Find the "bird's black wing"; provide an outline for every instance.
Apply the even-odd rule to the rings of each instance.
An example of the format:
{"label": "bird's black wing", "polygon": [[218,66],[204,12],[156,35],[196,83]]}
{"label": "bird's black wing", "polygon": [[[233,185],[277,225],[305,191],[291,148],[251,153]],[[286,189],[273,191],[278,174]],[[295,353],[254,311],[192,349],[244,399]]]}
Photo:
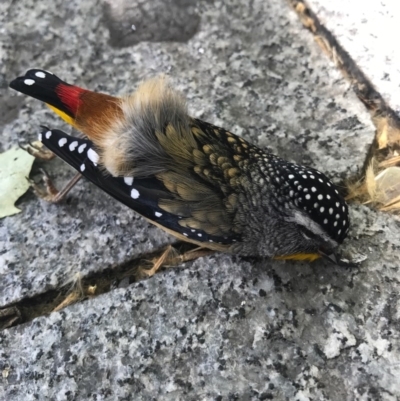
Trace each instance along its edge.
{"label": "bird's black wing", "polygon": [[[180,224],[185,218],[185,211],[180,210],[175,212],[173,207],[169,210],[160,206],[160,199],[173,205],[175,197],[171,194],[169,189],[165,186],[164,182],[155,176],[143,178],[125,177],[113,177],[98,165],[99,156],[90,140],[73,137],[60,130],[43,129],[39,137],[44,145],[97,186],[116,199],[143,216],[166,229],[173,234],[176,233],[190,241],[201,242],[209,245],[216,244],[228,245],[237,240],[237,236],[225,232],[221,235],[211,233],[203,229],[201,225],[194,227],[190,227],[186,224]],[[187,213],[191,212],[192,208],[188,207]],[[214,211],[210,210],[211,219]]]}

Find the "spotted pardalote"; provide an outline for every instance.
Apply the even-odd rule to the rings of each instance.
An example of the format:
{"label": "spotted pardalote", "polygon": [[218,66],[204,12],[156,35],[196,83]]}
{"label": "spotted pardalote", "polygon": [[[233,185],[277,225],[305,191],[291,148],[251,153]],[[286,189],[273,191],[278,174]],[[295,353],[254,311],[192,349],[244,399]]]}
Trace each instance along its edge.
{"label": "spotted pardalote", "polygon": [[59,130],[44,129],[39,136],[43,144],[96,185],[161,228],[181,239],[215,250],[255,256],[289,259],[313,260],[323,255],[332,255],[345,238],[349,229],[348,206],[331,181],[319,171],[288,162],[249,143],[245,140],[222,128],[189,116],[184,99],[163,77],[154,78],[140,84],[134,93],[125,97],[115,97],[69,85],[50,72],[33,68],[10,83],[11,88],[47,103],[55,112],[85,135],[84,139],[73,137]]}

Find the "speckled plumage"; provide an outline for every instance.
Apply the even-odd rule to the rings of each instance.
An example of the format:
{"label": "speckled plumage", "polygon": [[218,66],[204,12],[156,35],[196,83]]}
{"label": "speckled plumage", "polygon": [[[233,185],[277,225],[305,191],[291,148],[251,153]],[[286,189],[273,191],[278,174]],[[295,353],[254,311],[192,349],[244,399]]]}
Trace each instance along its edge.
{"label": "speckled plumage", "polygon": [[[250,144],[243,139],[223,129],[190,117],[181,96],[168,85],[163,77],[142,83],[136,92],[126,98],[103,97],[103,110],[98,105],[90,110],[90,104],[84,105],[91,115],[71,111],[71,107],[64,107],[58,97],[55,106],[73,120],[73,124],[87,134],[90,140],[74,138],[58,130],[46,130],[41,137],[44,144],[97,185],[162,228],[185,240],[215,249],[247,255],[282,257],[299,254],[329,254],[344,240],[349,228],[347,205],[328,178],[314,169],[295,165]],[[37,86],[48,90],[43,84],[48,76],[55,86],[62,85],[64,94],[67,87],[55,76],[41,70],[31,70],[10,85],[16,89],[39,98]],[[83,95],[77,90],[79,101],[74,100],[73,105],[95,97],[93,91]],[[89,117],[93,124],[87,125]],[[106,114],[106,123],[101,122]]]}

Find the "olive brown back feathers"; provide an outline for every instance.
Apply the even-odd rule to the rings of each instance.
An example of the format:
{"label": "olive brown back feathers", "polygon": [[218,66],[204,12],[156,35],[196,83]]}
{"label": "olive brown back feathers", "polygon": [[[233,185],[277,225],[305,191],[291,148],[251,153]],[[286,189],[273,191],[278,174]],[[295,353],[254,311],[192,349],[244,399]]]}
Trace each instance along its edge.
{"label": "olive brown back feathers", "polygon": [[194,141],[189,145],[184,142],[191,140],[189,125],[190,118],[187,113],[185,102],[179,93],[171,88],[163,75],[141,83],[134,93],[121,99],[121,107],[124,117],[117,120],[110,130],[108,135],[103,137],[100,147],[103,151],[102,157],[105,167],[114,175],[133,175],[138,177],[151,175],[163,171],[176,163],[172,163],[173,153],[184,152],[186,148],[195,146]]}
{"label": "olive brown back feathers", "polygon": [[[333,251],[345,238],[349,228],[348,208],[345,202],[329,179],[314,169],[296,165],[264,151],[224,129],[189,116],[182,96],[171,88],[163,76],[142,83],[132,95],[120,99],[84,90],[74,90],[54,76],[47,77],[43,70],[29,70],[27,75],[12,82],[11,87],[48,102],[74,118],[75,123],[90,139],[78,139],[56,130],[46,130],[41,136],[43,143],[68,163],[105,191],[164,229],[180,238],[218,250],[225,250],[248,255],[312,260]],[[50,83],[42,89],[51,93],[40,94],[40,86],[47,78]],[[77,99],[74,104],[66,93]]]}

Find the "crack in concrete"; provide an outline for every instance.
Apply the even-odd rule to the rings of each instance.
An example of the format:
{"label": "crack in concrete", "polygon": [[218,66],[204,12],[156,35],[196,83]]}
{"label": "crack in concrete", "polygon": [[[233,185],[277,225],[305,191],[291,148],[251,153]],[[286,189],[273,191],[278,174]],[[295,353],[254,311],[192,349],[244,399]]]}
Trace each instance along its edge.
{"label": "crack in concrete", "polygon": [[[150,273],[146,273],[146,271],[151,271],[154,264],[165,254],[166,247],[144,254],[118,265],[110,267],[104,270],[95,272],[84,277],[77,276],[74,283],[69,283],[62,286],[28,298],[25,298],[15,303],[7,305],[0,309],[0,331],[11,327],[18,326],[31,321],[38,317],[50,314],[51,312],[60,310],[69,305],[89,299],[111,291],[118,288],[126,287],[132,283],[140,281],[160,272],[164,266],[176,266],[198,258],[184,257],[199,248],[194,245],[182,242],[177,242],[172,245],[180,254],[174,253],[172,258],[168,258],[155,270]],[[214,253],[214,251],[210,251],[208,254]]]}
{"label": "crack in concrete", "polygon": [[[350,82],[356,95],[370,113],[372,121],[376,129],[375,137],[369,148],[360,177],[356,177],[355,181],[361,182],[356,188],[350,189],[350,198],[364,202],[378,203],[367,194],[372,192],[367,188],[371,183],[367,178],[367,172],[373,161],[378,161],[379,171],[372,171],[375,178],[385,167],[390,166],[400,165],[400,158],[398,154],[400,150],[400,117],[389,105],[345,49],[340,44],[333,34],[321,23],[305,0],[288,0],[303,24],[313,35],[317,43],[336,65],[343,74]],[[400,202],[393,207],[393,201],[398,201],[397,197],[388,202],[392,211],[400,209]],[[385,209],[385,204],[381,207],[377,204],[378,208]]]}

